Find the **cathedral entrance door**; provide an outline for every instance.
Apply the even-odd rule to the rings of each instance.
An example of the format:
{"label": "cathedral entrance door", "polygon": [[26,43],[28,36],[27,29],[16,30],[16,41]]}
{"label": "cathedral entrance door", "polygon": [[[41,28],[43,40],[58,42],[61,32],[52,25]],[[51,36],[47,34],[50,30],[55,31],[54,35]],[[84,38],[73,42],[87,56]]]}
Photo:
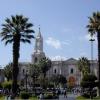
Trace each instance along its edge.
{"label": "cathedral entrance door", "polygon": [[75,77],[74,76],[70,76],[68,80],[68,84],[70,87],[74,87],[75,85]]}

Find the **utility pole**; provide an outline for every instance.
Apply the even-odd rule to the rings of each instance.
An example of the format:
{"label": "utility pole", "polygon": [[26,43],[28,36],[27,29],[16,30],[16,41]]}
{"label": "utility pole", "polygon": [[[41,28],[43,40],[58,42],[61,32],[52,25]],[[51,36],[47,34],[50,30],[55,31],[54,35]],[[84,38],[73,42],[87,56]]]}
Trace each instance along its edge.
{"label": "utility pole", "polygon": [[27,74],[28,71],[26,69],[26,76],[25,74],[26,82],[26,93],[27,91],[27,84],[28,72]]}
{"label": "utility pole", "polygon": [[96,40],[92,38],[94,37],[92,35],[90,40],[89,40],[91,43],[91,63],[90,68],[91,66],[90,70],[92,74],[93,72],[93,42]]}

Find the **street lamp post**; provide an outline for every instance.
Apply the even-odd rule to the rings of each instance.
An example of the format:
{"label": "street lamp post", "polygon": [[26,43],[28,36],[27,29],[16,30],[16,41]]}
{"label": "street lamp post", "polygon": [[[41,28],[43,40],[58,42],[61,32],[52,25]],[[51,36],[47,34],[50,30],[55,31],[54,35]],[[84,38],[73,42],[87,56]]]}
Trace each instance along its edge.
{"label": "street lamp post", "polygon": [[27,91],[27,80],[28,74],[27,73],[28,71],[26,69],[25,79],[26,77],[26,93]]}
{"label": "street lamp post", "polygon": [[90,67],[91,66],[90,70],[93,74],[93,43],[95,40],[95,38],[94,40],[92,35],[90,40],[89,40],[91,43],[91,63]]}

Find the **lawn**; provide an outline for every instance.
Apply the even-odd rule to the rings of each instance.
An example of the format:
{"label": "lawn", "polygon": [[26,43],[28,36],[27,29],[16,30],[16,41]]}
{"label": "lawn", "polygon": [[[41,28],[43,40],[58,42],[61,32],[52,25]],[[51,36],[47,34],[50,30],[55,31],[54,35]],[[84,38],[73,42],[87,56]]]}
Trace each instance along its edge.
{"label": "lawn", "polygon": [[4,96],[0,96],[0,100],[5,100],[5,97]]}
{"label": "lawn", "polygon": [[[92,99],[86,98],[82,96],[79,96],[75,99],[78,100],[90,100]],[[100,97],[94,97],[92,100],[100,100]]]}
{"label": "lawn", "polygon": [[31,97],[30,100],[38,100],[37,97]]}
{"label": "lawn", "polygon": [[88,99],[82,96],[79,96],[75,99],[77,100]]}

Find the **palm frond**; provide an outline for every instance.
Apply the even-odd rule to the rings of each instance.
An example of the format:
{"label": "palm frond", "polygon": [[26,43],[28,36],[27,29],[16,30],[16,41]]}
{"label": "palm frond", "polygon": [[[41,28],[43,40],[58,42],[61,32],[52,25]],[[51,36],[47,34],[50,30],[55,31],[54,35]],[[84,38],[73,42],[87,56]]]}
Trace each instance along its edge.
{"label": "palm frond", "polygon": [[6,41],[5,44],[6,46],[8,43],[12,43],[13,41],[13,39],[10,40],[10,39]]}
{"label": "palm frond", "polygon": [[25,38],[30,39],[35,37],[32,35],[26,35],[22,34],[21,37],[23,38]]}
{"label": "palm frond", "polygon": [[1,38],[2,37],[6,35],[7,35],[7,33],[3,31],[3,32],[0,33]]}
{"label": "palm frond", "polygon": [[19,19],[22,20],[23,19],[23,15],[19,15]]}
{"label": "palm frond", "polygon": [[28,19],[29,18],[23,18],[24,23],[27,23]]}
{"label": "palm frond", "polygon": [[34,25],[31,23],[27,23],[26,25],[26,29],[32,27]]}
{"label": "palm frond", "polygon": [[24,29],[25,33],[34,33],[36,31],[29,29],[25,30]]}
{"label": "palm frond", "polygon": [[94,18],[90,17],[89,16],[89,21],[90,23],[94,23],[95,22]]}
{"label": "palm frond", "polygon": [[97,18],[100,23],[100,12],[97,12]]}
{"label": "palm frond", "polygon": [[7,34],[11,32],[10,30],[6,28],[2,28],[2,30],[1,34],[3,35]]}
{"label": "palm frond", "polygon": [[92,16],[95,20],[97,16],[96,17],[97,13],[95,12],[93,12],[93,16]]}
{"label": "palm frond", "polygon": [[30,44],[32,42],[30,40],[26,39],[25,38],[25,42]]}
{"label": "palm frond", "polygon": [[5,35],[2,39],[1,41],[9,39],[12,39],[14,37],[11,35]]}
{"label": "palm frond", "polygon": [[16,15],[16,19],[19,20],[21,18],[19,16],[21,15]]}
{"label": "palm frond", "polygon": [[12,14],[11,18],[12,16],[12,23],[16,23],[16,19]]}
{"label": "palm frond", "polygon": [[7,19],[5,21],[9,24],[11,22],[9,18],[5,18]]}
{"label": "palm frond", "polygon": [[2,27],[2,31],[9,32],[7,33],[12,32],[13,28],[11,25],[12,24],[2,24],[3,28]]}
{"label": "palm frond", "polygon": [[27,43],[31,43],[31,41],[27,39],[20,39],[21,42]]}
{"label": "palm frond", "polygon": [[8,24],[2,24],[3,27],[7,27]]}

